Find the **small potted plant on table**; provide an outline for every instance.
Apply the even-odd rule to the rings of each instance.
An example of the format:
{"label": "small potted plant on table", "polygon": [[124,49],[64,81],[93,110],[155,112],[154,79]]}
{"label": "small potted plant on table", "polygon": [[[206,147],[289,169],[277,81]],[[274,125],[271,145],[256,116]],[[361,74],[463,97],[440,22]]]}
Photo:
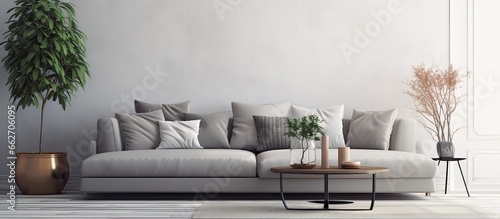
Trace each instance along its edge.
{"label": "small potted plant on table", "polygon": [[299,118],[287,119],[288,132],[285,133],[285,135],[291,137],[290,160],[290,167],[297,169],[303,169],[314,168],[316,165],[316,141],[319,141],[321,136],[325,134],[322,127],[319,124],[322,122],[317,115],[310,115]]}

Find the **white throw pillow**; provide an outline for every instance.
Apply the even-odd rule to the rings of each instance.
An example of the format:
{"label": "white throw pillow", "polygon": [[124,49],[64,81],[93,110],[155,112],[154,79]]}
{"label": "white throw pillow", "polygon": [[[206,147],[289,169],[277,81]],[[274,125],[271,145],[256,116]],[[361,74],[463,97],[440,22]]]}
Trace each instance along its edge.
{"label": "white throw pillow", "polygon": [[[292,117],[301,117],[311,115],[316,115],[324,121],[320,125],[323,129],[326,135],[329,136],[330,142],[330,148],[342,147],[345,146],[345,142],[343,133],[343,129],[342,120],[344,112],[344,104],[327,108],[315,109],[310,109],[292,105],[291,109]],[[321,146],[320,144],[317,146]]]}
{"label": "white throw pillow", "polygon": [[386,111],[367,111],[369,112],[358,111],[354,109],[351,120],[347,143],[347,145],[353,149],[369,149],[388,150],[389,146],[390,138],[397,113],[397,109],[394,109]]}
{"label": "white throw pillow", "polygon": [[233,118],[233,124],[232,137],[230,143],[231,148],[248,150],[255,151],[258,145],[258,140],[257,135],[256,128],[253,117],[254,115],[259,116],[279,116],[284,117],[288,116],[290,109],[290,103],[283,103],[260,105],[247,104],[232,102]]}
{"label": "white throw pillow", "polygon": [[202,148],[199,142],[198,137],[199,130],[200,120],[192,120],[190,121],[159,121],[160,137],[161,141],[157,149],[187,148]]}

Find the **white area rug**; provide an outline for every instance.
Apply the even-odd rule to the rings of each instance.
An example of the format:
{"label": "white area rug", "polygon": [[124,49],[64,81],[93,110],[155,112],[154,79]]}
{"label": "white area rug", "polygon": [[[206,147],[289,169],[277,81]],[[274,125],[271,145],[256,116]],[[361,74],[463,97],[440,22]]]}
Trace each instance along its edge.
{"label": "white area rug", "polygon": [[[193,218],[500,218],[500,216],[486,211],[475,206],[455,202],[451,200],[408,200],[394,201],[383,200],[375,202],[375,206],[373,210],[361,211],[315,211],[293,210],[286,210],[280,201],[236,201],[226,202],[222,201],[216,202],[211,202],[204,204],[198,209]],[[370,202],[357,200],[354,204],[344,205],[331,205],[331,208],[367,208]],[[322,204],[314,204],[301,201],[291,201],[287,202],[290,207],[304,207],[321,208]]]}

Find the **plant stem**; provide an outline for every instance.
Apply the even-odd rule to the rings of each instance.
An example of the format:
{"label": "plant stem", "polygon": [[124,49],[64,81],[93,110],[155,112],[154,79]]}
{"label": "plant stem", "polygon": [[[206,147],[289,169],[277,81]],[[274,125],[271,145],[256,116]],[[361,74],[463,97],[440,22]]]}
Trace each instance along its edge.
{"label": "plant stem", "polygon": [[43,100],[42,101],[41,111],[40,122],[40,127],[39,136],[40,134],[39,141],[39,154],[43,153],[42,152],[42,145],[43,129],[44,111],[46,102],[47,102],[49,91],[47,90],[46,94]]}
{"label": "plant stem", "polygon": [[42,144],[43,128],[44,111],[46,100],[43,100],[41,108],[41,114],[40,127],[40,131],[39,136],[40,134],[39,141],[39,152],[41,155],[42,149]]}
{"label": "plant stem", "polygon": [[304,138],[301,138],[301,149],[302,153],[301,154],[301,158],[300,163],[303,164],[304,154],[304,145],[303,147]]}

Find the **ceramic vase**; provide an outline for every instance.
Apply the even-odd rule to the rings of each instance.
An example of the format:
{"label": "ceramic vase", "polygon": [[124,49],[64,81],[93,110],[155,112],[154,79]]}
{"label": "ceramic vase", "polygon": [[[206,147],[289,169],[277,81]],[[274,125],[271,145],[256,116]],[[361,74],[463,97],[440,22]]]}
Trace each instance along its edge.
{"label": "ceramic vase", "polygon": [[453,158],[455,153],[454,145],[453,142],[437,142],[437,152],[439,157],[442,158],[447,158],[445,157]]}
{"label": "ceramic vase", "polygon": [[17,157],[15,169],[15,180],[18,187],[23,194],[34,195],[40,195],[57,194],[61,192],[67,183],[69,176],[69,167],[67,159],[67,154],[63,152],[45,152],[43,153],[16,153]]}

